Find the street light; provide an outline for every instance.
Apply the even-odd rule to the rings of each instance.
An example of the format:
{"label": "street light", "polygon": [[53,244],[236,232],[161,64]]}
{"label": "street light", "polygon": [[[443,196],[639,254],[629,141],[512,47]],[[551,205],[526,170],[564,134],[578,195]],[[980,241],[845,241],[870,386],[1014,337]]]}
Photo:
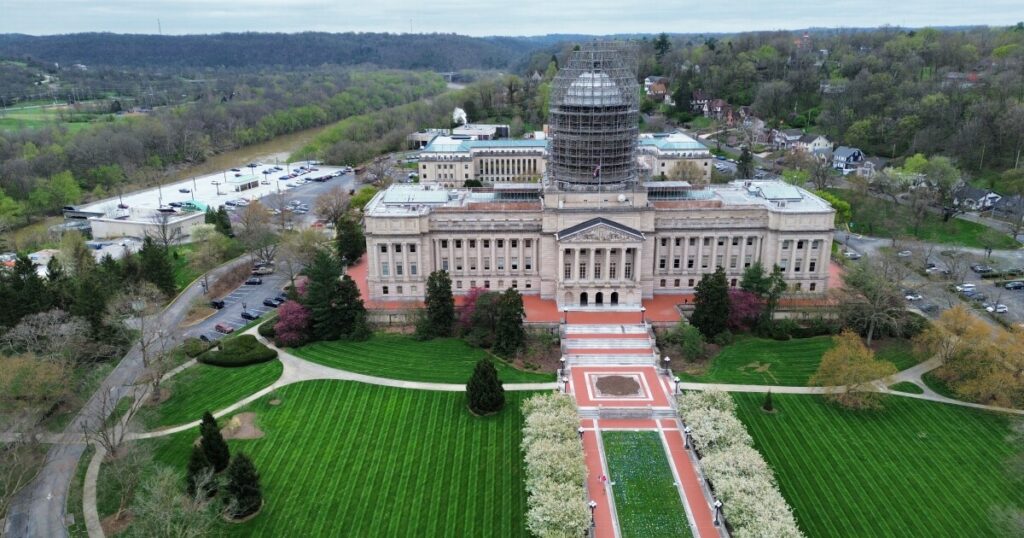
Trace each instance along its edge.
{"label": "street light", "polygon": [[674,379],[675,387],[674,394],[679,394],[679,388],[681,380],[677,375]]}
{"label": "street light", "polygon": [[683,432],[684,430],[684,449],[691,449],[691,434],[692,430],[689,426],[685,426]]}
{"label": "street light", "polygon": [[587,503],[591,513],[591,527],[595,527],[596,523],[594,514],[597,506],[597,502],[592,499]]}
{"label": "street light", "polygon": [[720,500],[716,499],[713,505],[714,509],[714,518],[713,523],[716,527],[720,525],[721,511],[723,504]]}
{"label": "street light", "polygon": [[562,381],[564,385],[564,393],[568,393],[569,378],[568,377],[564,377],[563,376]]}

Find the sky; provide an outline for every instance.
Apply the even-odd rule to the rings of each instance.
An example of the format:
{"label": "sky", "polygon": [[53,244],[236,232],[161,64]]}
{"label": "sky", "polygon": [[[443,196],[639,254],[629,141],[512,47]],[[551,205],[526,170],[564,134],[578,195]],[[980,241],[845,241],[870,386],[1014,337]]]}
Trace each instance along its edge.
{"label": "sky", "polygon": [[306,31],[344,32],[453,33],[476,36],[501,35],[540,35],[554,33],[604,34],[629,33],[695,33],[835,27],[995,25],[1010,25],[1024,19],[1024,0],[818,0],[812,1],[772,0],[472,0],[205,0],[0,0],[0,33],[21,33],[39,35],[95,31],[126,33],[200,34],[249,31],[286,33]]}

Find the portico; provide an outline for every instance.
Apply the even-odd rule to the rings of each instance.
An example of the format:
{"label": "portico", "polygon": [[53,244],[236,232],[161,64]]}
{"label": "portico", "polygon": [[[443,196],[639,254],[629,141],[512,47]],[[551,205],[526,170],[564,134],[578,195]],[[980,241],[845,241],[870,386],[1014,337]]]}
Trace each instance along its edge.
{"label": "portico", "polygon": [[603,217],[598,217],[556,232],[555,238],[559,248],[558,302],[560,307],[579,306],[602,306],[639,305],[642,299],[640,283],[643,233]]}

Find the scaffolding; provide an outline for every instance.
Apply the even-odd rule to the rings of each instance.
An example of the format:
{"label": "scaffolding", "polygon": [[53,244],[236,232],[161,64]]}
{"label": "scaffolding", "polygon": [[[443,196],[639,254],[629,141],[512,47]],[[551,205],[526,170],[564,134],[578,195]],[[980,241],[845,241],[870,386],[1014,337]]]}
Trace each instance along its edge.
{"label": "scaffolding", "polygon": [[599,191],[634,189],[638,175],[636,158],[639,112],[639,89],[635,73],[636,55],[632,48],[623,43],[595,42],[583,45],[572,53],[555,77],[552,89],[549,119],[551,141],[548,174],[550,183],[563,190]]}

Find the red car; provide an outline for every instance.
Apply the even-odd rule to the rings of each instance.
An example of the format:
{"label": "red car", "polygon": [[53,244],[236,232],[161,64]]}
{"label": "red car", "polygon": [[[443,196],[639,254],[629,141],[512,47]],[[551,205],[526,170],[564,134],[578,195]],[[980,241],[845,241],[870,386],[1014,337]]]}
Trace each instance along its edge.
{"label": "red car", "polygon": [[220,323],[215,326],[216,331],[221,333],[228,334],[232,333],[235,330],[232,326]]}

